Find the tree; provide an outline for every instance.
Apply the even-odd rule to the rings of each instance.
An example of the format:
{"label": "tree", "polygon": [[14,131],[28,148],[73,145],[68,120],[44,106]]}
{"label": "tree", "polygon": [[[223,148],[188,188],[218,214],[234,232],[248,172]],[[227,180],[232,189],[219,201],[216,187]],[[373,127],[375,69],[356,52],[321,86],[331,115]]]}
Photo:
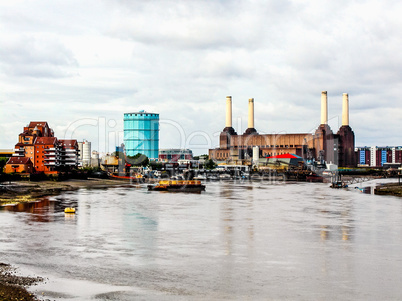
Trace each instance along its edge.
{"label": "tree", "polygon": [[125,156],[124,153],[120,152],[114,152],[110,155],[115,157],[118,158],[123,158],[124,160]]}
{"label": "tree", "polygon": [[149,160],[147,156],[146,156],[142,154],[138,153],[134,156],[127,156],[126,162],[132,165],[133,166],[142,166],[144,167],[148,165],[149,164]]}
{"label": "tree", "polygon": [[3,173],[3,169],[6,164],[6,162],[7,162],[9,158],[5,157],[0,157],[0,173]]}
{"label": "tree", "polygon": [[210,159],[206,161],[205,160],[205,165],[204,165],[206,169],[213,169],[217,166],[215,162],[211,159]]}
{"label": "tree", "polygon": [[153,170],[162,170],[163,166],[164,165],[160,162],[151,161],[149,164],[149,165],[152,169]]}

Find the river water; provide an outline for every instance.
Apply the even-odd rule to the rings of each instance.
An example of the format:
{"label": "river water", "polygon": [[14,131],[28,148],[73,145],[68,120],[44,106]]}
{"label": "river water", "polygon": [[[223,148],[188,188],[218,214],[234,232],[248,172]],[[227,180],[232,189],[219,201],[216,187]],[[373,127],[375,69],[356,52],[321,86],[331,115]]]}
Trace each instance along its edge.
{"label": "river water", "polygon": [[[47,277],[46,282],[30,289],[45,299],[70,300],[328,300],[402,300],[402,198],[366,194],[357,189],[330,189],[329,184],[311,183],[207,182],[206,192],[200,194],[148,192],[145,185],[99,190],[84,189],[52,197],[46,197],[35,203],[0,208],[0,261],[16,265],[24,275]],[[69,206],[77,207],[77,214],[64,214],[64,208]],[[376,184],[368,181],[364,186]]]}

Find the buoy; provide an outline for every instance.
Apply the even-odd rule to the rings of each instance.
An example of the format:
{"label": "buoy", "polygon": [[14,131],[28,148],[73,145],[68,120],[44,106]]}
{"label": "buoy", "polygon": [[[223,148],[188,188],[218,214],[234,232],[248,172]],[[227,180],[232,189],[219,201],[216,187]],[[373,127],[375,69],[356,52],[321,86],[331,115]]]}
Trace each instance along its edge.
{"label": "buoy", "polygon": [[70,207],[66,207],[68,208],[65,208],[64,212],[67,213],[75,213],[75,208]]}

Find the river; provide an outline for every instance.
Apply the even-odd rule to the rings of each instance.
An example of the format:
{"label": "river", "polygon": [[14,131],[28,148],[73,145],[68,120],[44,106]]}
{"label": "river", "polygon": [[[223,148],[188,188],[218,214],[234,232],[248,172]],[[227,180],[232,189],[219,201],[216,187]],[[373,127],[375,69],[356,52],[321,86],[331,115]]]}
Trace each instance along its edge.
{"label": "river", "polygon": [[[145,185],[97,190],[84,189],[44,198],[34,203],[0,208],[0,262],[14,264],[23,274],[47,277],[45,283],[30,287],[31,291],[46,299],[69,300],[311,300],[402,300],[402,198],[366,194],[357,189],[330,189],[329,184],[315,183],[208,182],[205,192],[200,194],[148,192]],[[69,206],[77,207],[77,214],[64,214],[64,208]],[[364,184],[373,186],[376,182],[372,181]]]}

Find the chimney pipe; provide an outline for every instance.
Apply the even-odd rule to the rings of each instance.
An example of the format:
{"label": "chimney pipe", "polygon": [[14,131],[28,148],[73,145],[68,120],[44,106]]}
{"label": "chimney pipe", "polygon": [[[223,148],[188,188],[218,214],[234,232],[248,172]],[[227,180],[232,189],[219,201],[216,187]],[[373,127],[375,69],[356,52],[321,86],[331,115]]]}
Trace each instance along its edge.
{"label": "chimney pipe", "polygon": [[328,122],[328,106],[327,95],[327,91],[323,91],[321,94],[321,124],[327,124]]}
{"label": "chimney pipe", "polygon": [[249,129],[253,129],[254,127],[254,98],[250,98],[249,100],[248,109],[248,127]]}
{"label": "chimney pipe", "polygon": [[232,100],[231,96],[227,96],[226,99],[226,127],[232,128]]}
{"label": "chimney pipe", "polygon": [[349,102],[348,95],[347,93],[343,93],[343,98],[342,115],[342,126],[349,126]]}

